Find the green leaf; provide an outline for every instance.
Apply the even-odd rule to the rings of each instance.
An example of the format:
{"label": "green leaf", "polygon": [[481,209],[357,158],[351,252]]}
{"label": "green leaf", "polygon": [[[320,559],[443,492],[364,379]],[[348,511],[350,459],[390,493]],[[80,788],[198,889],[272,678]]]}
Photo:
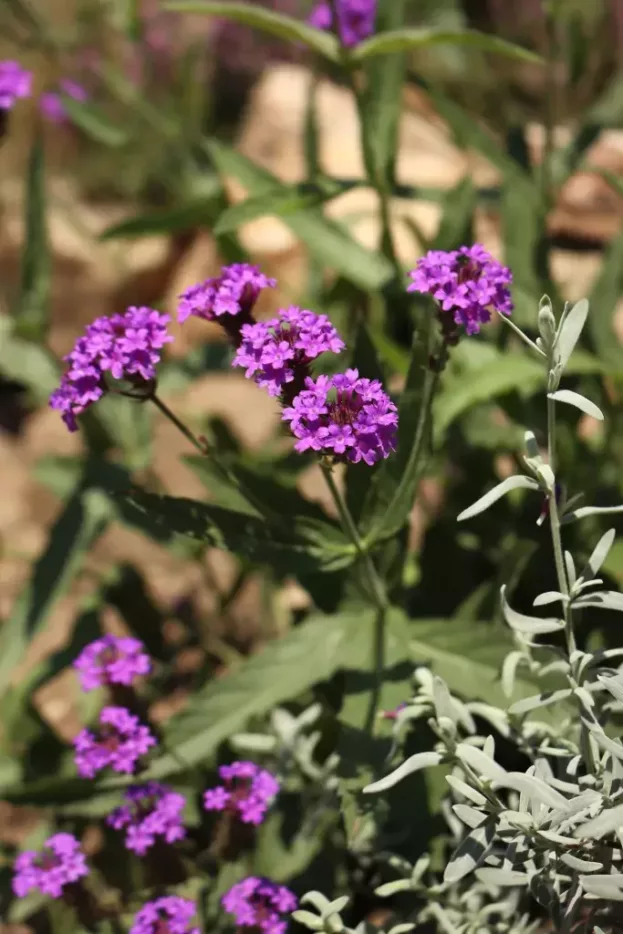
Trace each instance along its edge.
{"label": "green leaf", "polygon": [[613,328],[614,311],[620,296],[623,283],[623,231],[613,240],[604,256],[599,276],[593,287],[589,300],[590,312],[588,319],[588,327],[594,349],[599,358],[621,367],[623,359],[623,351]]}
{"label": "green leaf", "polygon": [[47,405],[50,393],[60,384],[60,369],[57,363],[43,346],[13,335],[14,320],[6,316],[0,316],[0,370],[4,376],[26,385],[34,401],[40,405]]}
{"label": "green leaf", "polygon": [[361,62],[378,55],[403,53],[442,44],[471,46],[478,50],[502,55],[516,60],[539,64],[543,62],[542,57],[527,49],[493,35],[471,30],[453,31],[449,30],[417,28],[406,28],[398,30],[382,32],[360,43],[352,52],[352,61]]}
{"label": "green leaf", "polygon": [[210,684],[194,696],[186,710],[168,723],[165,735],[166,742],[174,754],[165,753],[154,762],[147,773],[150,778],[162,779],[181,771],[183,762],[188,766],[205,761],[224,740],[242,729],[250,718],[259,716],[276,705],[298,696],[315,683],[325,680],[347,663],[358,640],[362,621],[359,612],[334,616],[310,618],[239,667],[236,672]]}
{"label": "green leaf", "polygon": [[215,188],[214,197],[206,196],[185,202],[171,209],[140,214],[106,228],[100,236],[100,240],[104,241],[116,239],[129,239],[145,236],[155,236],[184,230],[208,224],[212,221],[214,213],[214,200],[220,188],[220,182],[215,182]]}
{"label": "green leaf", "polygon": [[355,552],[338,527],[308,516],[291,516],[277,528],[264,518],[187,499],[149,493],[137,489],[128,494],[113,493],[115,501],[121,503],[123,520],[160,541],[168,541],[177,536],[188,536],[200,542],[232,552],[242,558],[258,564],[268,564],[283,574],[300,574],[322,571],[335,571],[351,564],[355,557]]}
{"label": "green leaf", "polygon": [[[388,187],[393,185],[395,174],[395,165],[398,149],[398,133],[400,116],[402,111],[402,90],[406,75],[407,59],[404,51],[396,55],[396,50],[389,49],[381,59],[373,58],[366,62],[366,88],[362,96],[361,118],[366,142],[364,155],[371,164],[367,165],[368,175]],[[376,28],[379,33],[385,34],[386,30],[398,29],[404,24],[406,0],[393,0],[380,6]],[[356,55],[361,47],[356,47],[352,53]]]}
{"label": "green leaf", "polygon": [[[363,289],[377,290],[391,277],[392,269],[387,259],[378,253],[366,249],[353,240],[342,226],[326,217],[317,209],[308,209],[303,212],[296,212],[284,215],[283,221],[319,261],[340,273]],[[219,172],[223,175],[233,175],[248,189],[251,197],[278,190],[288,192],[288,187],[280,184],[276,176],[255,164],[241,153],[215,140],[204,143],[206,150],[213,159]]]}
{"label": "green leaf", "polygon": [[107,499],[99,492],[78,490],[72,497],[51,531],[47,547],[35,565],[31,579],[18,599],[11,615],[3,626],[0,641],[0,693],[6,688],[16,667],[33,639],[41,632],[47,623],[52,609],[65,594],[81,568],[88,550],[104,530],[111,515],[111,508]]}
{"label": "green leaf", "polygon": [[506,176],[502,185],[501,198],[501,212],[504,241],[505,261],[513,272],[513,295],[521,323],[529,327],[534,327],[539,298],[543,291],[552,292],[546,269],[541,268],[539,252],[542,248],[545,232],[545,218],[539,192],[531,183],[519,183],[516,176],[510,177]]}
{"label": "green leaf", "polygon": [[243,202],[232,205],[221,214],[214,229],[215,235],[221,235],[237,229],[242,225],[261,217],[268,216],[284,218],[291,214],[315,208],[349,190],[359,186],[358,182],[343,184],[329,180],[324,184],[290,186],[280,185],[274,189],[247,199]]}
{"label": "green leaf", "polygon": [[212,2],[212,0],[175,0],[163,4],[163,9],[181,13],[201,14],[222,17],[266,32],[277,37],[297,44],[302,43],[318,54],[335,63],[340,59],[340,46],[335,36],[311,27],[304,22],[251,3],[229,2]]}
{"label": "green leaf", "polygon": [[99,143],[111,148],[121,148],[129,142],[128,134],[123,129],[109,121],[96,106],[89,102],[79,101],[67,95],[62,95],[63,105],[71,121],[94,142]]}
{"label": "green leaf", "polygon": [[43,339],[47,330],[50,288],[50,260],[46,224],[45,167],[43,139],[38,135],[33,144],[29,160],[25,206],[25,245],[22,263],[20,296],[15,315],[15,333],[19,336],[37,342]]}

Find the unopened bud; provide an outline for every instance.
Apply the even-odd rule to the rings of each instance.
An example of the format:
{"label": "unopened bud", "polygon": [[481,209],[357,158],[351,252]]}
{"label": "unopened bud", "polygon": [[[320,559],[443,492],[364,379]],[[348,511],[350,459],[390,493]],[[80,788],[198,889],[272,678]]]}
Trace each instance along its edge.
{"label": "unopened bud", "polygon": [[545,295],[540,303],[538,315],[538,329],[546,351],[552,348],[555,339],[556,329],[556,321],[552,309],[550,299]]}

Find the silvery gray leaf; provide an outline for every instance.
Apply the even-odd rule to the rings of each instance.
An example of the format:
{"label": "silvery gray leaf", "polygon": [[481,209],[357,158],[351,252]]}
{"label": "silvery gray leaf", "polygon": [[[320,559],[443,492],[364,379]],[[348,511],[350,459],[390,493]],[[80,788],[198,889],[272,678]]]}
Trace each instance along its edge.
{"label": "silvery gray leaf", "polygon": [[580,701],[585,710],[590,713],[595,703],[593,698],[589,692],[583,687],[581,686],[574,689],[573,693]]}
{"label": "silvery gray leaf", "polygon": [[505,619],[511,628],[522,633],[526,633],[532,635],[544,634],[559,631],[564,628],[564,621],[554,618],[540,618],[528,616],[517,612],[511,608],[506,599],[505,593],[507,588],[504,585],[501,589],[502,607]]}
{"label": "silvery gray leaf", "polygon": [[411,931],[415,928],[415,923],[406,922],[394,926],[389,930],[388,934],[406,934]]}
{"label": "silvery gray leaf", "polygon": [[529,881],[529,877],[527,873],[512,870],[491,868],[482,868],[475,871],[476,877],[481,881],[492,885],[504,887],[507,886],[518,886],[527,885]]}
{"label": "silvery gray leaf", "polygon": [[597,675],[598,680],[614,698],[616,701],[623,702],[623,677],[615,678],[607,677],[603,675]]}
{"label": "silvery gray leaf", "polygon": [[301,899],[301,904],[311,904],[322,915],[330,904],[329,899],[322,893],[315,890],[311,890],[304,895]]}
{"label": "silvery gray leaf", "polygon": [[568,853],[564,853],[559,857],[562,861],[571,868],[577,871],[586,873],[598,871],[603,868],[603,863],[585,860]]}
{"label": "silvery gray leaf", "polygon": [[611,507],[599,507],[589,506],[581,507],[565,514],[562,520],[563,524],[593,515],[606,515],[623,513],[623,505]]}
{"label": "silvery gray leaf", "polygon": [[488,821],[483,825],[471,831],[454,853],[444,872],[444,883],[456,883],[480,865],[483,861],[493,841],[495,830],[494,821]]}
{"label": "silvery gray leaf", "polygon": [[462,822],[464,824],[471,829],[473,829],[481,825],[487,817],[487,815],[465,804],[455,804],[453,807],[453,811]]}
{"label": "silvery gray leaf", "polygon": [[535,800],[551,808],[557,808],[564,807],[567,803],[566,799],[558,792],[549,786],[541,779],[535,776],[518,772],[509,772],[501,779],[496,780],[496,786],[511,788],[526,795],[530,799]]}
{"label": "silvery gray leaf", "polygon": [[558,363],[562,370],[566,366],[581,334],[585,324],[589,309],[589,304],[586,299],[582,299],[573,306],[566,314],[561,322],[555,344],[556,355]]}
{"label": "silvery gray leaf", "polygon": [[565,565],[570,589],[572,590],[575,585],[577,578],[577,573],[572,555],[568,551],[564,551],[564,557]]}
{"label": "silvery gray leaf", "polygon": [[427,914],[431,915],[437,922],[440,929],[446,934],[462,934],[462,925],[460,930],[453,922],[448,912],[443,909],[440,904],[433,902],[427,906]]}
{"label": "silvery gray leaf", "polygon": [[623,874],[604,875],[581,876],[579,880],[583,890],[587,894],[603,899],[618,901],[623,901]]}
{"label": "silvery gray leaf", "polygon": [[582,395],[573,391],[567,390],[558,390],[547,394],[549,398],[575,407],[584,413],[600,421],[604,421],[604,415],[597,405]]}
{"label": "silvery gray leaf", "polygon": [[374,890],[376,895],[383,898],[393,896],[399,892],[411,890],[412,886],[411,880],[407,879],[400,880],[397,880],[383,884]]}
{"label": "silvery gray leaf", "polygon": [[471,702],[466,706],[469,712],[487,721],[501,735],[507,739],[510,735],[510,728],[508,722],[508,717],[505,711],[487,704],[475,701],[477,702]]}
{"label": "silvery gray leaf", "polygon": [[445,776],[447,782],[454,790],[461,794],[469,800],[478,805],[482,805],[486,803],[486,797],[459,778],[451,774]]}
{"label": "silvery gray leaf", "polygon": [[572,838],[562,834],[558,834],[550,830],[539,829],[538,832],[539,837],[541,837],[552,843],[562,846],[573,846],[576,841]]}
{"label": "silvery gray leaf", "polygon": [[522,475],[516,475],[507,478],[495,486],[469,507],[461,512],[457,517],[457,521],[463,521],[481,513],[506,494],[513,490],[522,488],[527,489],[538,490],[540,485],[532,478]]}
{"label": "silvery gray leaf", "polygon": [[604,810],[594,818],[575,830],[574,836],[579,839],[600,839],[610,833],[623,828],[623,803],[614,807]]}
{"label": "silvery gray leaf", "polygon": [[350,896],[341,896],[328,903],[323,912],[323,916],[326,916],[330,914],[339,914],[346,906],[350,900]]}
{"label": "silvery gray leaf", "polygon": [[613,591],[598,591],[578,598],[573,605],[578,608],[591,607],[609,609],[619,611],[623,611],[623,594]]}
{"label": "silvery gray leaf", "polygon": [[271,752],[277,747],[277,739],[273,736],[262,734],[240,733],[231,737],[230,741],[232,746],[240,751],[261,752]]}
{"label": "silvery gray leaf", "polygon": [[511,825],[517,825],[520,827],[528,827],[532,826],[534,822],[531,813],[513,810],[506,810],[499,813],[499,819],[507,822]]}
{"label": "silvery gray leaf", "polygon": [[557,591],[550,591],[539,594],[533,601],[533,606],[537,607],[552,604],[550,603],[561,602],[563,603],[569,598]]}
{"label": "silvery gray leaf", "polygon": [[588,581],[593,578],[595,578],[607,557],[614,542],[616,533],[614,528],[604,533],[595,547],[581,576],[583,580]]}
{"label": "silvery gray leaf", "polygon": [[363,793],[377,793],[385,790],[393,786],[410,774],[425,768],[438,765],[441,761],[442,757],[439,753],[432,751],[417,753],[410,757],[391,773],[378,781],[370,784],[363,789]]}
{"label": "silvery gray leaf", "polygon": [[597,730],[591,730],[591,734],[595,741],[602,749],[623,762],[623,744],[610,738],[604,733]]}
{"label": "silvery gray leaf", "polygon": [[476,747],[465,743],[460,743],[456,748],[456,756],[470,766],[481,776],[492,781],[498,781],[505,778],[507,772],[484,752]]}
{"label": "silvery gray leaf", "polygon": [[324,929],[323,921],[316,915],[311,912],[304,910],[297,910],[292,913],[292,917],[301,924],[311,930],[316,931],[320,931]]}
{"label": "silvery gray leaf", "polygon": [[510,698],[513,693],[517,669],[520,664],[525,661],[525,657],[523,653],[519,651],[513,651],[507,654],[503,663],[501,675],[501,683],[502,689],[506,697]]}
{"label": "silvery gray leaf", "polygon": [[509,714],[521,715],[535,709],[541,708],[556,703],[569,697],[572,693],[572,688],[555,691],[546,692],[518,701],[509,708]]}

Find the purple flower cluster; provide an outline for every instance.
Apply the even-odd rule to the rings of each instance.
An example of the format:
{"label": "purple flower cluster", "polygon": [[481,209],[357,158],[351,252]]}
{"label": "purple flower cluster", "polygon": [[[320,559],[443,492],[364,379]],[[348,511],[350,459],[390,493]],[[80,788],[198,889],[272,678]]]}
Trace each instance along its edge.
{"label": "purple flower cluster", "polygon": [[279,784],[272,774],[249,761],[242,761],[219,767],[218,771],[223,784],[206,791],[204,795],[204,808],[209,811],[228,811],[237,814],[241,822],[256,825],[261,824],[273,799],[279,791]]}
{"label": "purple flower cluster", "polygon": [[182,814],[185,804],[184,796],[175,792],[168,786],[153,781],[129,788],[124,795],[126,803],[115,809],[106,819],[107,823],[116,830],[127,829],[125,844],[128,849],[142,856],[155,842],[157,837],[162,837],[166,843],[172,843],[185,837],[186,831],[182,823]]}
{"label": "purple flower cluster", "polygon": [[74,740],[75,762],[79,775],[86,778],[92,778],[100,771],[109,766],[116,772],[133,774],[138,762],[157,742],[155,738],[147,727],[140,723],[139,719],[124,707],[108,706],[101,710],[99,720],[100,728],[96,733],[86,728],[81,731]]}
{"label": "purple flower cluster", "polygon": [[41,852],[31,851],[22,852],[17,858],[14,865],[13,890],[17,897],[24,897],[34,888],[53,898],[59,898],[63,893],[64,887],[77,881],[88,874],[88,870],[83,852],[77,839],[69,833],[57,833],[47,839]]}
{"label": "purple flower cluster", "polygon": [[326,315],[317,315],[313,312],[292,306],[279,312],[279,316],[269,321],[243,325],[241,329],[241,342],[232,365],[246,368],[246,378],[252,378],[272,396],[279,396],[285,384],[292,382],[298,373],[308,370],[310,362],[325,352],[340,353],[344,348],[344,343]]}
{"label": "purple flower cluster", "polygon": [[115,684],[131,686],[137,677],[149,674],[152,666],[149,656],[145,653],[143,643],[132,637],[118,637],[108,634],[87,645],[72,665],[78,671],[83,691],[88,692],[100,687]]}
{"label": "purple flower cluster", "polygon": [[[338,34],[343,45],[350,47],[355,46],[373,34],[375,26],[377,0],[336,0],[338,24]],[[326,0],[321,0],[313,10],[308,22],[313,26],[324,31],[330,31],[334,29],[333,14],[330,3]]]}
{"label": "purple flower cluster", "polygon": [[264,288],[273,288],[277,285],[275,280],[264,275],[257,266],[246,264],[233,264],[222,268],[220,277],[211,278],[189,288],[181,295],[177,313],[179,322],[183,323],[190,315],[209,320],[226,316],[241,316],[250,321],[250,311]]}
{"label": "purple flower cluster", "polygon": [[76,417],[101,398],[108,388],[105,379],[105,374],[109,373],[114,379],[127,381],[135,385],[148,383],[156,378],[156,366],[160,359],[162,347],[173,339],[167,332],[168,316],[148,307],[132,307],[123,314],[98,318],[88,326],[84,335],[78,339],[73,349],[65,359],[70,365],[63,377],[59,388],[53,392],[50,398],[51,407],[61,412],[62,417],[70,431],[77,430]]}
{"label": "purple flower cluster", "polygon": [[418,261],[416,268],[410,273],[413,281],[408,290],[431,295],[438,302],[441,312],[450,312],[455,323],[463,326],[468,334],[478,333],[481,324],[490,321],[491,309],[508,316],[513,308],[509,287],[512,280],[511,270],[497,262],[479,243],[469,247],[464,246],[454,251],[430,251]]}
{"label": "purple flower cluster", "polygon": [[258,877],[248,877],[232,887],[222,898],[222,904],[226,911],[233,915],[238,926],[242,928],[255,928],[266,934],[284,934],[288,923],[282,918],[296,909],[298,901],[295,895],[286,887]]}
{"label": "purple flower cluster", "polygon": [[295,446],[299,452],[311,449],[321,454],[356,463],[363,461],[370,466],[395,450],[398,419],[396,406],[383,390],[379,381],[360,378],[357,369],[350,369],[333,377],[321,376],[316,380],[307,377],[306,387],[283,412],[283,420],[289,422],[292,432],[298,440]]}
{"label": "purple flower cluster", "polygon": [[30,97],[32,82],[32,76],[31,72],[22,68],[18,62],[10,60],[0,61],[0,110],[11,110],[17,99]]}
{"label": "purple flower cluster", "polygon": [[[68,115],[60,93],[49,91],[42,94],[39,101],[39,107],[42,114],[48,121],[58,124],[66,123]],[[59,91],[71,98],[80,102],[84,102],[88,99],[88,95],[85,89],[78,83],[70,79],[62,79],[59,83]]]}
{"label": "purple flower cluster", "polygon": [[196,914],[196,906],[194,902],[178,896],[165,896],[146,903],[136,915],[130,930],[130,934],[200,934],[198,927],[191,924],[193,918]]}

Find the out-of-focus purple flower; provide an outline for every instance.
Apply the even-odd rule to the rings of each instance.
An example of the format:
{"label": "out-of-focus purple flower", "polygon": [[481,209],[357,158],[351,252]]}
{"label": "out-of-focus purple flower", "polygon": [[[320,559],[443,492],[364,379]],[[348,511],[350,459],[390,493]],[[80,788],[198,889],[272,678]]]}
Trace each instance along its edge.
{"label": "out-of-focus purple flower", "polygon": [[223,316],[240,316],[246,322],[251,321],[250,313],[262,290],[276,287],[276,280],[265,276],[257,266],[244,263],[236,263],[222,268],[220,277],[208,279],[187,289],[180,297],[177,313],[179,322],[183,323],[190,315],[209,320],[219,319]]}
{"label": "out-of-focus purple flower", "polygon": [[279,396],[286,383],[292,382],[298,374],[302,381],[308,374],[309,363],[324,352],[340,353],[344,348],[344,343],[326,315],[318,315],[311,311],[292,306],[279,312],[278,317],[265,322],[243,325],[241,329],[241,342],[232,365],[246,368],[246,378],[254,378],[258,385],[267,389],[271,396]]}
{"label": "out-of-focus purple flower", "polygon": [[420,259],[411,274],[413,281],[408,290],[432,295],[438,303],[442,312],[450,312],[456,324],[464,326],[467,334],[478,333],[481,324],[490,321],[492,309],[508,316],[512,311],[513,305],[508,287],[513,280],[510,269],[501,265],[478,243],[470,247],[464,246],[455,251],[430,251]]}
{"label": "out-of-focus purple flower", "polygon": [[[338,34],[343,45],[351,47],[356,45],[372,35],[375,27],[377,0],[336,0],[338,23]],[[334,29],[332,8],[328,0],[322,0],[314,8],[309,18],[309,23],[320,30],[329,31]]]}
{"label": "out-of-focus purple flower", "polygon": [[46,840],[43,848],[40,852],[32,851],[25,851],[18,856],[14,865],[14,875],[12,885],[15,895],[21,898],[27,895],[33,888],[56,899],[62,895],[64,886],[76,882],[89,873],[79,841],[70,833],[57,833]]}
{"label": "out-of-focus purple flower", "polygon": [[[60,124],[66,122],[68,118],[67,112],[60,93],[49,91],[42,94],[39,101],[40,111],[45,118],[54,123]],[[78,101],[83,102],[88,99],[87,91],[78,83],[70,79],[62,79],[59,83],[59,90],[68,96]]]}
{"label": "out-of-focus purple flower", "polygon": [[250,876],[235,885],[222,897],[222,905],[227,912],[233,915],[238,926],[244,928],[257,928],[265,934],[284,934],[288,922],[282,917],[297,909],[298,899],[287,887],[275,884],[271,880]]}
{"label": "out-of-focus purple flower", "polygon": [[0,110],[8,110],[13,107],[17,99],[30,97],[32,84],[32,72],[22,68],[18,62],[11,60],[0,61]]}
{"label": "out-of-focus purple flower", "polygon": [[236,813],[242,822],[257,825],[261,824],[272,801],[279,791],[279,784],[272,774],[250,761],[242,761],[219,767],[218,771],[223,784],[206,791],[204,795],[204,806],[205,810],[226,811]]}
{"label": "out-of-focus purple flower", "polygon": [[118,830],[127,828],[125,844],[128,849],[142,856],[155,842],[157,837],[161,837],[168,843],[172,843],[185,837],[186,831],[182,823],[182,814],[185,804],[184,796],[175,792],[168,786],[152,781],[142,785],[129,788],[124,795],[126,803],[115,809],[106,819],[107,824]]}
{"label": "out-of-focus purple flower", "polygon": [[191,923],[193,918],[196,914],[196,906],[193,901],[177,896],[165,896],[146,903],[136,915],[130,930],[130,934],[200,934],[199,928]]}
{"label": "out-of-focus purple flower", "polygon": [[402,702],[395,707],[395,708],[383,711],[381,716],[385,719],[390,720],[396,720],[399,714],[402,710],[407,708],[407,702]]}
{"label": "out-of-focus purple flower", "polygon": [[102,316],[87,326],[85,334],[79,338],[71,352],[64,358],[70,365],[62,378],[60,387],[50,395],[50,406],[60,412],[70,432],[77,430],[76,417],[101,398],[107,390],[105,374],[109,373],[113,378],[126,380],[136,385],[154,380],[156,376],[156,366],[160,360],[162,347],[174,339],[166,332],[170,317],[151,308],[130,306],[124,314],[117,314],[111,317]]}
{"label": "out-of-focus purple flower", "polygon": [[291,406],[284,409],[282,419],[289,422],[291,430],[298,440],[294,448],[300,452],[311,449],[321,454],[356,463],[362,460],[370,466],[395,450],[398,419],[396,407],[384,391],[379,381],[359,377],[357,369],[351,369],[342,374],[337,374],[331,377],[321,376],[316,380],[307,377],[306,388],[295,397]]}
{"label": "out-of-focus purple flower", "polygon": [[109,766],[116,772],[134,774],[138,762],[157,742],[149,729],[124,707],[107,706],[103,708],[99,716],[100,728],[97,732],[84,728],[74,740],[75,762],[79,775],[86,778],[92,778],[100,771]]}
{"label": "out-of-focus purple flower", "polygon": [[114,684],[131,686],[137,677],[149,674],[152,665],[141,641],[132,637],[119,637],[108,634],[87,645],[72,664],[79,673],[82,690],[87,692],[103,686]]}

